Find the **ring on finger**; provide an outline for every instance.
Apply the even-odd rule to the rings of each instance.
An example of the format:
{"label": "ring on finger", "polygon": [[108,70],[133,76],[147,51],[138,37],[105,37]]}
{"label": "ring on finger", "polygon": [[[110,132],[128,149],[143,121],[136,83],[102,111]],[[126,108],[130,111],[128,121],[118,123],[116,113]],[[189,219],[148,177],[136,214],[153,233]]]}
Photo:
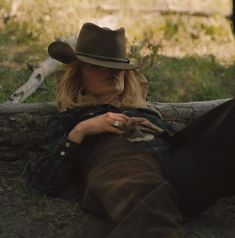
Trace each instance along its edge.
{"label": "ring on finger", "polygon": [[117,128],[120,128],[121,126],[121,122],[117,120],[116,119],[113,123],[113,126]]}

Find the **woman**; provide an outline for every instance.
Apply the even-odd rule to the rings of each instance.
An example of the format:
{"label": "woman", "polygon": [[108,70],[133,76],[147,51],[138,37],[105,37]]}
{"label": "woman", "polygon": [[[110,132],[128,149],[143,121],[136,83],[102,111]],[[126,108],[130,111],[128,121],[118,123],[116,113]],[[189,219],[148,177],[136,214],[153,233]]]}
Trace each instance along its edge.
{"label": "woman", "polygon": [[67,43],[53,42],[48,49],[50,56],[59,61],[68,64],[66,73],[60,83],[57,101],[58,109],[63,112],[58,113],[57,117],[49,122],[47,133],[50,138],[48,152],[44,154],[29,175],[28,184],[33,188],[52,196],[58,196],[63,197],[67,188],[72,187],[78,190],[79,183],[82,187],[82,203],[84,210],[92,213],[108,223],[110,229],[106,230],[104,235],[101,225],[95,232],[92,227],[82,232],[82,237],[107,237],[111,238],[126,237],[162,237],[179,238],[184,237],[184,231],[182,227],[182,216],[194,216],[207,208],[220,197],[234,194],[234,188],[233,184],[234,174],[233,146],[235,136],[233,124],[235,116],[235,103],[234,99],[227,102],[201,117],[179,132],[175,133],[174,129],[160,118],[158,114],[145,108],[146,82],[136,70],[139,66],[131,64],[126,57],[125,33],[123,28],[114,31],[108,28],[102,28],[91,23],[87,23],[82,26],[77,42],[75,52]]}

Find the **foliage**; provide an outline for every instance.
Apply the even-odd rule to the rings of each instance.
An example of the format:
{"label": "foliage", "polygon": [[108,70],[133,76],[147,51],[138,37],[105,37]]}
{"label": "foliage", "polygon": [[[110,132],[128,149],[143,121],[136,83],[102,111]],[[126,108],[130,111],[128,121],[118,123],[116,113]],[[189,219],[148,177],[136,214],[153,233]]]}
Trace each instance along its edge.
{"label": "foliage", "polygon": [[[235,81],[234,83],[235,68],[234,64],[227,67],[221,65],[216,62],[214,56],[201,57],[195,56],[188,56],[181,59],[170,57],[165,57],[159,54],[161,47],[159,44],[155,45],[150,42],[149,38],[145,38],[142,42],[136,42],[130,47],[129,54],[131,58],[135,58],[139,64],[144,60],[144,64],[140,70],[149,80],[149,95],[148,100],[153,101],[163,101],[174,102],[208,100],[231,97],[235,94]],[[144,56],[143,52],[149,52]]]}
{"label": "foliage", "polygon": [[[153,14],[138,13],[134,11],[127,11],[124,7],[141,6],[156,6],[156,1],[150,1],[142,0],[137,2],[132,0],[113,1],[109,0],[103,1],[99,0],[63,1],[43,0],[39,1],[27,0],[21,0],[15,16],[9,17],[12,7],[13,0],[1,0],[0,6],[0,102],[6,101],[9,96],[28,79],[31,73],[26,63],[37,64],[46,59],[47,55],[47,45],[56,38],[74,36],[83,22],[88,21],[95,22],[108,14],[118,20],[117,27],[125,26],[127,34],[129,56],[139,62],[145,62],[140,71],[144,73],[149,80],[150,91],[148,100],[157,101],[181,101],[206,100],[233,96],[235,92],[234,78],[235,68],[234,61],[235,57],[234,48],[235,43],[228,20],[218,15],[209,18],[201,17],[191,17],[178,14]],[[55,99],[58,75],[57,73],[47,78],[35,94],[28,98],[26,102],[51,101]],[[85,11],[81,5],[98,4],[107,3],[119,4],[121,11],[117,13],[96,9]]]}

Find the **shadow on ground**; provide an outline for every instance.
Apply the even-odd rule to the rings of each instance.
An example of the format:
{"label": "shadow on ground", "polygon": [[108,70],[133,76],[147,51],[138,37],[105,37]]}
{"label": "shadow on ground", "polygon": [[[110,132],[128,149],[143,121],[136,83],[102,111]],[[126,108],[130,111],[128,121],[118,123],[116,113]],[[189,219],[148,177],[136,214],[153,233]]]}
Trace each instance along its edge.
{"label": "shadow on ground", "polygon": [[[90,225],[94,220],[94,232],[98,221],[93,217],[86,214],[80,209],[79,203],[69,202],[64,200],[42,197],[32,193],[25,187],[24,182],[21,177],[25,161],[18,164],[13,161],[0,161],[0,168],[0,237],[3,238],[55,238],[79,238],[79,232],[82,228],[82,221],[90,219]],[[235,238],[235,197],[230,197],[219,201],[210,209],[196,218],[186,221],[187,238]]]}

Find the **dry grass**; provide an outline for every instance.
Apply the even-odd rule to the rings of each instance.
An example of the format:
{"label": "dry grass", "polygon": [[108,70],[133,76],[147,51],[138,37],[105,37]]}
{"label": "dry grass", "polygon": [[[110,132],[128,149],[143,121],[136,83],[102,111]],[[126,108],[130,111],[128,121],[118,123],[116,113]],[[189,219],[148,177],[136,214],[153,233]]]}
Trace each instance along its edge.
{"label": "dry grass", "polygon": [[[108,0],[104,1],[98,0],[83,0],[77,1],[69,0],[65,1],[59,0],[58,1],[46,0],[37,1],[21,0],[15,18],[9,21],[7,25],[0,24],[0,29],[4,30],[9,32],[9,27],[13,31],[16,27],[18,32],[11,36],[21,44],[28,39],[39,41],[48,44],[56,38],[65,37],[76,35],[83,23],[88,21],[114,28],[125,26],[127,32],[127,36],[130,41],[134,39],[141,39],[148,32],[156,43],[161,42],[162,46],[161,53],[168,56],[182,57],[186,55],[214,55],[219,61],[230,62],[234,61],[235,57],[235,42],[231,30],[231,26],[229,21],[217,13],[228,15],[231,11],[231,0],[210,0],[202,1],[184,0],[180,1],[172,0],[148,0],[140,0],[136,1],[130,0]],[[171,14],[163,15],[157,12],[142,12],[138,10],[143,8],[148,9],[190,9],[192,12],[206,10],[215,13],[212,17],[208,18],[204,17]],[[2,10],[2,15],[9,13],[11,8],[11,1],[4,0],[5,4]],[[93,8],[90,6],[104,6],[104,9],[100,8]],[[108,5],[112,10],[107,10]],[[114,10],[117,6],[118,11]]]}
{"label": "dry grass", "polygon": [[[142,41],[147,44],[141,50],[142,56],[153,54],[148,48],[154,46],[161,46],[154,57],[158,58],[154,61],[162,67],[159,72],[159,67],[146,67],[143,72],[152,80],[151,85],[154,87],[150,90],[155,96],[150,95],[151,100],[192,100],[211,99],[218,97],[230,96],[235,94],[235,90],[227,90],[227,88],[233,89],[233,67],[235,59],[235,41],[229,20],[220,14],[228,15],[231,10],[231,0],[206,0],[202,1],[188,0],[179,1],[175,0],[84,0],[77,1],[71,0],[65,1],[61,0],[20,0],[1,0],[0,5],[0,62],[1,66],[0,73],[0,102],[5,101],[18,85],[26,81],[30,73],[26,67],[26,63],[37,64],[47,58],[47,45],[55,39],[76,36],[83,22],[92,22],[115,29],[122,26],[126,29],[128,41],[128,47]],[[210,17],[194,16],[179,14],[139,11],[143,8],[189,9],[193,11],[200,11],[204,9],[216,13]],[[37,101],[54,100],[56,79],[52,77],[46,81],[42,88],[29,101]],[[187,88],[182,88],[176,92],[168,92],[172,88],[164,83],[170,84],[182,78]],[[12,2],[19,2],[15,17],[6,18],[12,11]],[[185,67],[179,62],[180,57],[183,63],[188,60],[192,67]],[[187,94],[196,92],[197,95],[202,95],[201,89],[206,87],[204,97]],[[219,89],[222,79],[229,83],[223,88]],[[194,73],[201,69],[201,64],[205,64],[204,72]],[[221,64],[229,69],[227,77],[226,68],[221,69]],[[216,88],[216,94],[212,92],[209,88]],[[205,85],[203,81],[209,79],[210,83]],[[196,90],[188,90],[188,88],[194,88],[197,84]],[[92,6],[104,6],[97,8],[92,8]],[[162,87],[161,91],[154,86]],[[191,68],[192,72],[188,72],[188,68]],[[168,71],[173,73],[167,76]],[[213,83],[211,74],[215,79]],[[164,60],[166,56],[170,60]],[[177,58],[172,61],[172,57]],[[163,91],[165,95],[160,95]],[[168,97],[173,94],[173,98]],[[119,10],[115,10],[118,6]]]}

